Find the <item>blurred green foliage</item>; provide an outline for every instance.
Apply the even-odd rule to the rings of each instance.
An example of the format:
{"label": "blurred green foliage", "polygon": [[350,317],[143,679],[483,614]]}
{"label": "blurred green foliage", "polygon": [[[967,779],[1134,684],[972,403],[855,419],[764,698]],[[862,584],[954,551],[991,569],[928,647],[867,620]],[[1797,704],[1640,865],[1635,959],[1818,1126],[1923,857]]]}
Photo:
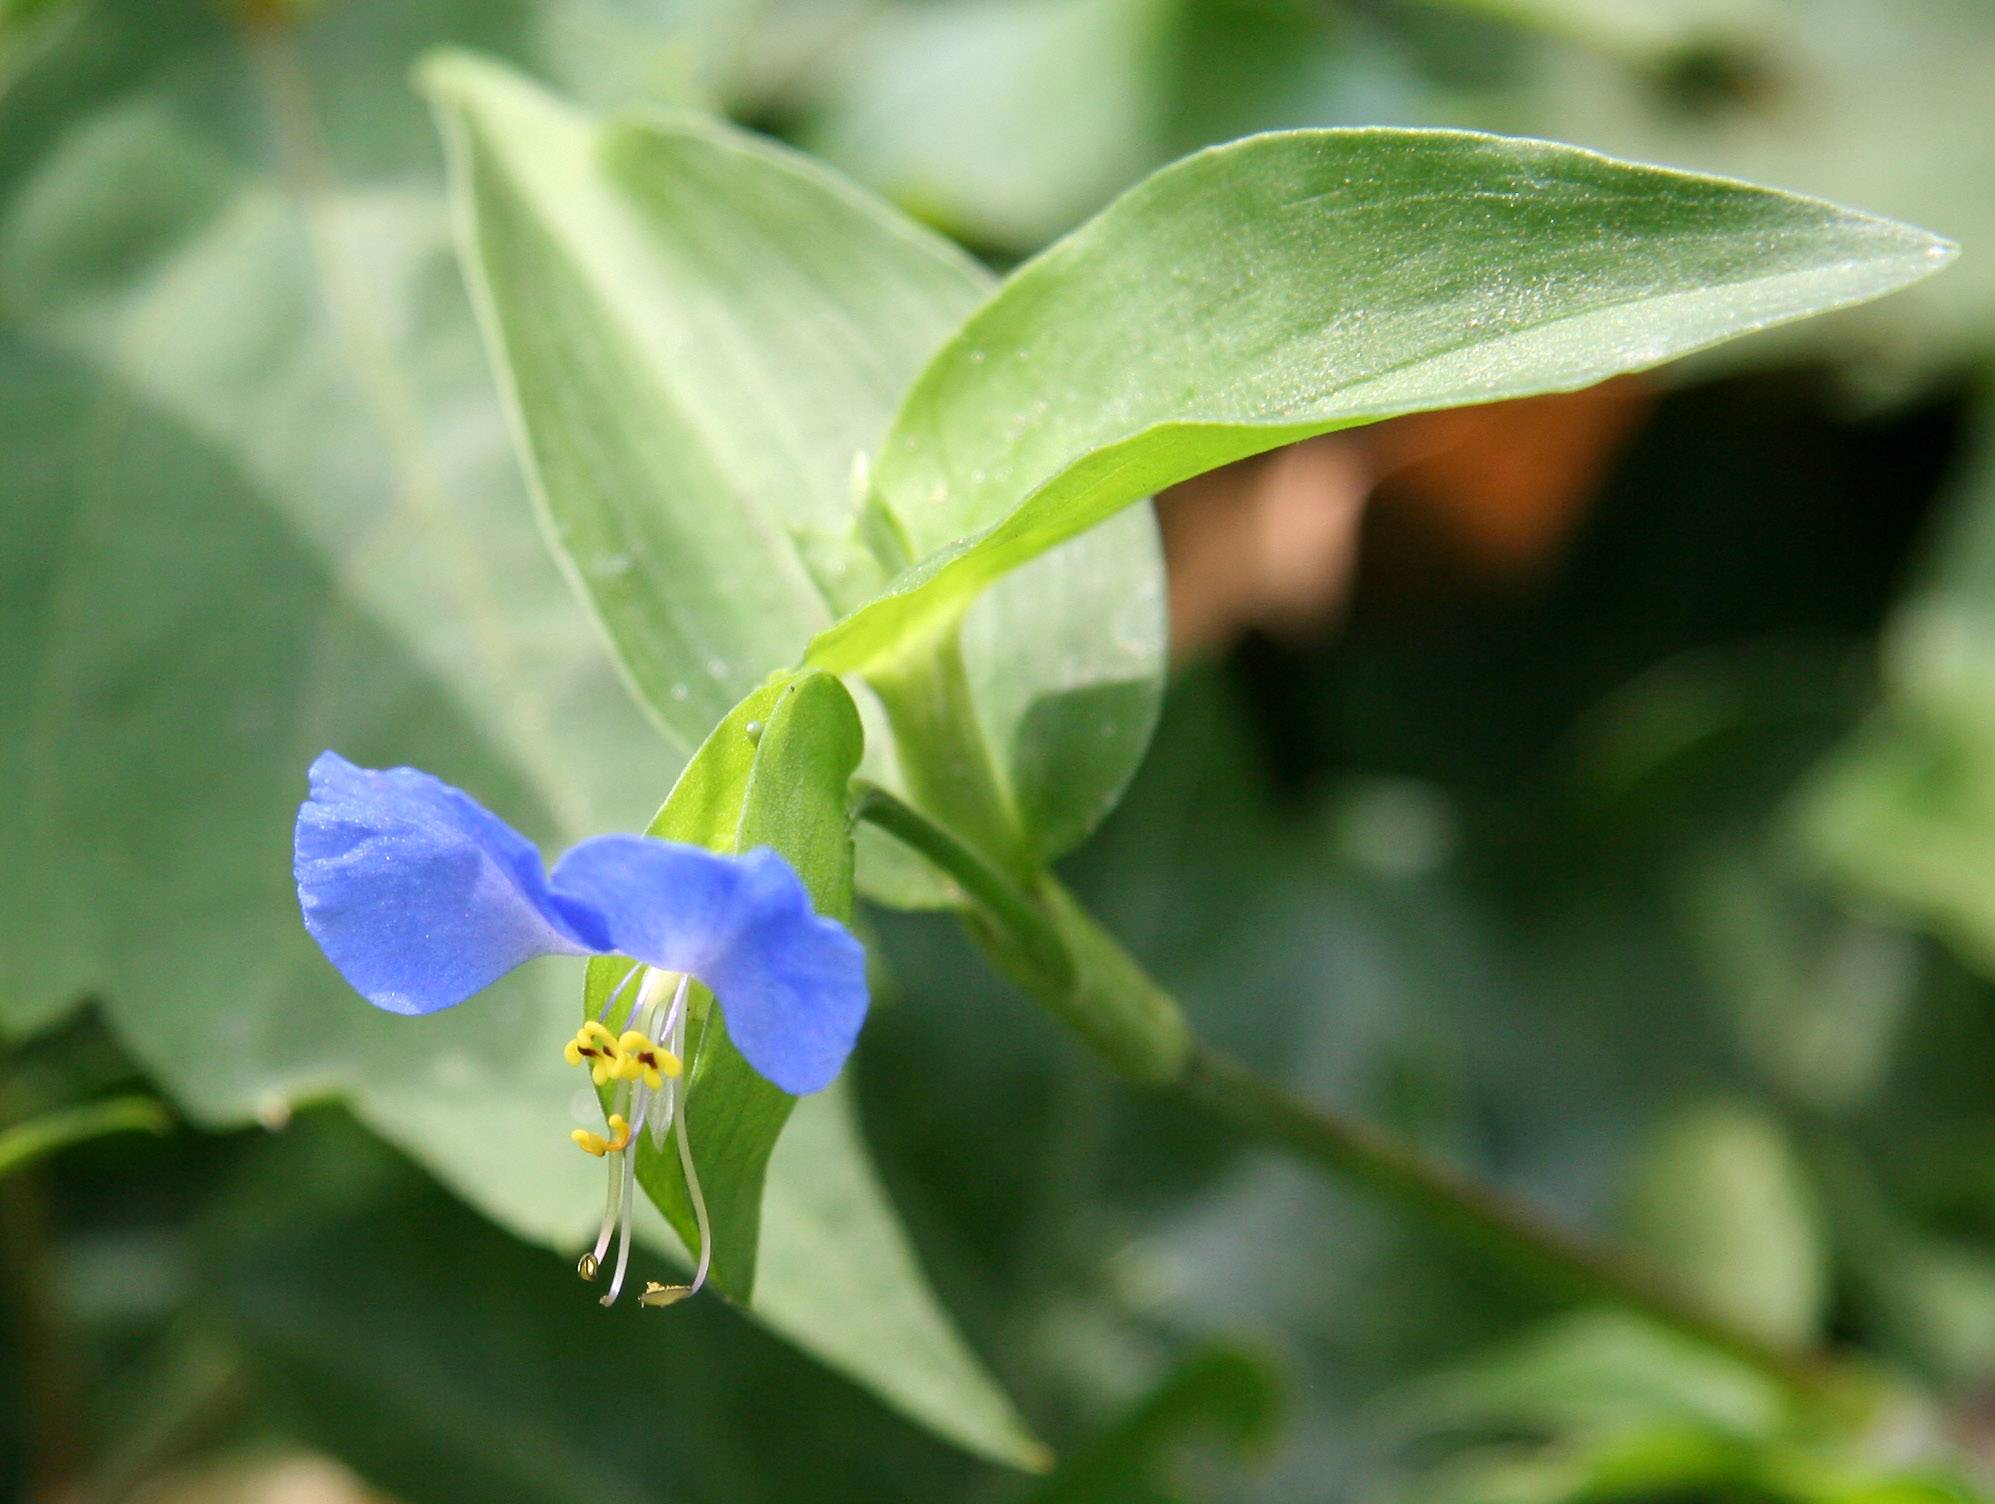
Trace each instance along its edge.
{"label": "blurred green foliage", "polygon": [[[0,741],[0,1015],[11,1044],[0,1126],[148,1082],[170,1087],[199,1126],[80,1144],[0,1182],[7,1323],[0,1342],[0,1473],[38,1486],[60,1467],[88,1500],[194,1478],[217,1457],[315,1447],[402,1499],[1033,1499],[1942,1501],[1986,1496],[1995,1387],[1995,925],[1984,889],[1995,848],[1995,694],[1980,641],[1995,602],[1988,382],[1995,286],[1974,250],[1989,240],[1995,11],[1976,0],[1635,5],[1595,0],[973,0],[969,3],[331,0],[313,9],[171,0],[15,1],[0,21],[0,713],[34,733]],[[1907,296],[1709,361],[1662,401],[1546,578],[1506,591],[1451,571],[1388,511],[1374,513],[1345,631],[1301,646],[1254,641],[1180,678],[1132,796],[1065,869],[1071,884],[1224,1045],[1582,1219],[1619,1226],[1715,1301],[1771,1332],[1821,1335],[1875,1375],[1845,1414],[1805,1416],[1732,1365],[1597,1312],[1554,1317],[1549,1294],[1101,1078],[939,924],[880,915],[883,999],[856,1072],[857,1111],[914,1250],[970,1341],[1064,1461],[1035,1481],[952,1450],[716,1303],[609,1324],[544,1250],[588,1225],[598,1185],[560,1154],[572,977],[531,975],[412,1046],[334,986],[265,881],[317,746],[437,767],[546,838],[641,825],[672,770],[537,538],[447,241],[440,153],[408,80],[418,56],[444,42],[494,52],[601,106],[660,98],[721,105],[810,147],[1000,261],[1025,254],[1169,156],[1252,128],[1414,122],[1520,130],[1827,195],[1929,225],[1970,245],[1961,268]],[[271,1087],[349,1101],[284,1129]],[[820,1232],[802,1223],[783,1254],[807,1290]],[[808,1348],[827,1320],[804,1304],[771,1320]],[[864,1324],[832,1360],[864,1369]]]}

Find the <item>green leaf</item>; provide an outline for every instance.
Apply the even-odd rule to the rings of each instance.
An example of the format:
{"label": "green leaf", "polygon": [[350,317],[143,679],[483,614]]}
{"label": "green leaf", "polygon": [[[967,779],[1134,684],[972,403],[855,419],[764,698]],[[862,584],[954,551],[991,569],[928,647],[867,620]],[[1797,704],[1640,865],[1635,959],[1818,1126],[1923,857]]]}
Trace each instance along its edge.
{"label": "green leaf", "polygon": [[[654,739],[617,696],[613,672],[536,541],[467,312],[453,285],[433,141],[404,81],[409,41],[451,19],[440,4],[410,5],[388,31],[345,11],[297,34],[238,34],[213,6],[181,0],[143,9],[102,5],[0,103],[0,295],[10,335],[0,363],[9,516],[30,547],[6,549],[0,764],[22,796],[1,814],[0,1015],[30,1029],[87,995],[100,997],[125,1041],[203,1119],[234,1119],[294,1095],[434,1076],[352,999],[298,930],[287,830],[313,753],[330,743],[363,760],[421,762],[477,790],[535,834],[580,834],[635,823],[647,809]],[[441,1024],[481,1070],[517,1055],[499,1001],[489,1025]],[[105,181],[132,184],[115,215],[103,211]],[[512,48],[521,40],[494,20],[480,34]]]}
{"label": "green leaf", "polygon": [[[1984,246],[1995,231],[1995,200],[1968,189],[1995,174],[1995,134],[1986,130],[1979,85],[1995,67],[1995,9],[1954,0],[1897,0],[1885,26],[1871,0],[1735,4],[1730,0],[1451,0],[1524,11],[1629,13],[1642,22],[1706,19],[1663,75],[1648,67],[1607,68],[1577,48],[1542,46],[1518,55],[1514,73],[1472,108],[1497,127],[1586,142],[1618,154],[1667,160],[1707,171],[1800,187],[1940,231],[1965,246]],[[1830,363],[1865,383],[1944,380],[1985,356],[1995,332],[1995,264],[1972,253],[1947,275],[1856,319],[1800,329],[1762,343],[1745,360]]]}
{"label": "green leaf", "polygon": [[[615,1499],[885,1498],[921,1479],[917,1496],[947,1498],[994,1479],[964,1458],[926,1444],[867,1396],[805,1366],[717,1301],[608,1317],[588,1299],[539,1298],[549,1288],[579,1294],[565,1261],[517,1242],[453,1202],[334,1113],[310,1112],[286,1133],[243,1144],[203,1181],[198,1243],[187,1259],[200,1293],[198,1332],[225,1331],[246,1349],[233,1366],[255,1387],[256,1423],[330,1451],[392,1497],[444,1504],[583,1504]],[[801,1122],[778,1154],[778,1176],[796,1144],[823,1143],[826,1157],[799,1169],[824,1176],[822,1207],[852,1205],[853,1139]],[[828,1222],[772,1223],[772,1243],[803,1264]],[[873,1287],[905,1271],[881,1249],[867,1250],[883,1266],[851,1287],[861,1310],[874,1310]],[[843,1106],[829,1093],[807,1100],[799,1115],[849,1125]],[[929,1334],[911,1323],[878,1336],[927,1351]],[[952,1375],[929,1372],[940,1402]],[[853,1272],[835,1254],[830,1267],[842,1277]]]}
{"label": "green leaf", "polygon": [[953,236],[1016,258],[1037,251],[1145,175],[1190,150],[1264,129],[1338,123],[1415,124],[1425,104],[1418,74],[1390,49],[1407,24],[1342,10],[1237,0],[960,0],[948,5],[882,5],[813,77],[800,144]]}
{"label": "green leaf", "polygon": [[1619,1312],[1584,1312],[1561,1318],[1420,1383],[1396,1400],[1395,1420],[1407,1433],[1487,1431],[1607,1435],[1656,1426],[1709,1431],[1733,1437],[1764,1437],[1775,1433],[1787,1416],[1787,1400],[1763,1375],[1707,1348]]}
{"label": "green leaf", "polygon": [[[794,664],[814,635],[877,592],[910,559],[896,521],[867,505],[866,469],[910,380],[984,293],[988,280],[954,249],[809,161],[701,116],[593,120],[491,64],[453,55],[433,61],[425,75],[453,149],[468,263],[552,537],[618,651],[636,693],[673,740],[688,747],[770,672]],[[1048,856],[1078,841],[1112,804],[1148,741],[1162,661],[1161,571],[1151,522],[1135,516],[1021,576],[988,603],[963,639],[969,717],[985,745],[1016,842]],[[899,746],[884,721],[869,742],[869,772],[880,783],[905,788],[903,765],[933,754],[921,744]],[[900,902],[942,902],[940,889],[864,860],[868,890]]]}
{"label": "green leaf", "polygon": [[171,1117],[151,1098],[127,1096],[54,1110],[0,1131],[0,1178],[66,1146],[105,1135],[136,1131],[163,1133],[171,1127]]}
{"label": "green leaf", "polygon": [[[453,150],[478,297],[494,337],[527,458],[567,561],[611,632],[639,695],[674,740],[691,745],[835,613],[829,599],[865,579],[869,556],[852,527],[852,463],[904,379],[871,352],[867,319],[842,320],[843,307],[939,336],[976,292],[974,272],[907,235],[898,255],[878,255],[881,230],[859,204],[825,213],[815,200],[827,187],[775,153],[692,116],[668,129],[627,122],[600,128],[518,76],[478,60],[446,55],[424,73]],[[800,321],[780,300],[793,281],[814,289],[825,310]]]}
{"label": "green leaf", "polygon": [[[1880,1175],[1852,1158],[1844,1158],[1824,1180],[1825,1198],[1832,1222],[1838,1258],[1839,1292],[1845,1293],[1852,1318],[1878,1333],[1873,1346],[1894,1356],[1914,1372],[1935,1377],[1950,1392],[1973,1384],[1995,1367],[1995,1258],[1980,1239],[1937,1230],[1896,1203],[1904,1196],[1896,1170]],[[1962,1161],[1976,1157],[1970,1148]]]}
{"label": "green leaf", "polygon": [[[1184,1464],[1185,1452],[1218,1453],[1244,1461],[1268,1456],[1286,1405],[1281,1373],[1266,1355],[1238,1345],[1213,1342],[1186,1355],[1139,1401],[1067,1460],[1039,1487],[1026,1496],[1026,1504],[1162,1504],[1189,1497],[1171,1482],[1190,1471]],[[1218,1472],[1208,1461],[1201,1474]]]}
{"label": "green leaf", "polygon": [[1632,63],[1659,66],[1700,47],[1715,50],[1749,40],[1758,41],[1771,20],[1754,0],[1601,0],[1429,0],[1601,50]]}
{"label": "green leaf", "polygon": [[[901,1413],[972,1452],[1020,1469],[1041,1470],[1051,1459],[928,1291],[917,1259],[865,1152],[849,1086],[843,1083],[800,1101],[770,1164],[756,1311],[766,1325],[868,1387]],[[771,1298],[797,1289],[814,1292],[812,1301]]]}
{"label": "green leaf", "polygon": [[832,95],[803,144],[945,229],[976,244],[1033,245],[1032,234],[1067,229],[1166,155],[1153,149],[1166,112],[1165,78],[1187,7],[1175,0],[978,0],[949,6],[889,6],[843,50],[831,72]]}
{"label": "green leaf", "polygon": [[1862,1373],[1850,1374],[1834,1399],[1801,1404],[1729,1359],[1617,1312],[1573,1315],[1410,1388],[1394,1405],[1396,1425],[1423,1445],[1408,1451],[1433,1475],[1398,1495],[1423,1504],[1555,1504],[1592,1500],[1670,1498],[1780,1500],[1795,1504],[1850,1504],[1854,1500],[1931,1501],[1979,1497],[1955,1480],[1946,1457],[1879,1457],[1869,1430],[1881,1414],[1913,1413],[1906,1396]]}
{"label": "green leaf", "polygon": [[80,0],[0,0],[0,95],[4,95],[16,80],[58,39],[61,28],[74,22],[85,8]]}
{"label": "green leaf", "polygon": [[1944,524],[1928,550],[1926,577],[1897,610],[1886,632],[1884,704],[1809,788],[1798,809],[1799,825],[1812,854],[1844,885],[1942,938],[1982,975],[1995,975],[1995,812],[1995,558],[1995,441],[1987,437],[1983,436],[1956,484]]}
{"label": "green leaf", "polygon": [[1818,1337],[1827,1302],[1829,1273],[1820,1216],[1802,1166],[1777,1122],[1742,1103],[1712,1103],[1680,1113],[1668,1122],[1649,1146],[1636,1176],[1630,1210],[1631,1235],[1711,1310],[1774,1341],[1805,1348]]}
{"label": "green leaf", "polygon": [[904,403],[873,474],[876,490],[923,559],[884,595],[816,639],[810,661],[844,671],[889,658],[948,622],[997,578],[1160,488],[1230,461],[1312,435],[1404,413],[1583,387],[1759,329],[1881,295],[1936,271],[1952,249],[1930,235],[1812,199],[1603,158],[1571,147],[1456,132],[1356,130],[1270,134],[1201,153],[1160,172],[1011,277],[928,364]]}

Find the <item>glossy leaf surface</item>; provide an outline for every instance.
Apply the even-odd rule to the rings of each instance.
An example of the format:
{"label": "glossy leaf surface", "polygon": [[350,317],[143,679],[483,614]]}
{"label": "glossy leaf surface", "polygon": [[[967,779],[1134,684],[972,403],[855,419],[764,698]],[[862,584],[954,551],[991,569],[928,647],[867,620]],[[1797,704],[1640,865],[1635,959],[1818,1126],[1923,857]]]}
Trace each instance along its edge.
{"label": "glossy leaf surface", "polygon": [[1879,296],[1932,273],[1952,255],[1946,243],[1909,227],[1768,189],[1622,162],[1570,147],[1455,131],[1362,130],[1273,133],[1200,153],[1158,173],[1012,276],[925,368],[896,419],[874,476],[882,498],[904,520],[920,562],[879,599],[817,639],[812,661],[844,670],[890,656],[963,609],[994,580],[1164,486],[1286,442],[1391,416],[1582,387],[1777,324]]}

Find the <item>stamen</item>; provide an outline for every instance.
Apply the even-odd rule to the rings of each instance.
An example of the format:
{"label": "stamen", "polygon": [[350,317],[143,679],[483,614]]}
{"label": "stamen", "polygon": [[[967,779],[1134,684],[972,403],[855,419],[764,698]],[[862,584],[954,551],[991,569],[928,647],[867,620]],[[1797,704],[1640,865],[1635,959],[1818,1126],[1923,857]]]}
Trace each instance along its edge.
{"label": "stamen", "polygon": [[[578,1272],[584,1280],[593,1281],[599,1272],[614,1230],[621,1222],[627,1226],[631,1210],[627,1177],[619,1172],[620,1167],[613,1164],[609,1178],[605,1212],[594,1247],[578,1261]],[[629,1108],[630,1087],[620,1084],[613,1095],[609,1125],[614,1129],[622,1120],[621,1113]],[[586,1131],[579,1129],[575,1137],[580,1143]],[[604,1152],[608,1153],[608,1143],[604,1140]]]}
{"label": "stamen", "polygon": [[[672,1058],[683,1063],[685,1052],[681,1024],[686,1011],[691,978],[681,974],[670,1007],[659,1021],[652,1038],[658,1048],[665,1049],[669,1039]],[[664,1085],[664,1112],[653,1117],[651,1125],[651,1141],[654,1149],[662,1150],[673,1122],[675,1109],[684,1111],[684,1098],[690,1084],[674,1078]]]}
{"label": "stamen", "polygon": [[680,1027],[685,1013],[691,981],[690,975],[681,974],[670,1006],[653,1037],[655,1043],[664,1046],[669,1041],[674,1054],[682,1057],[684,1052],[683,1031]]}
{"label": "stamen", "polygon": [[661,1284],[651,1280],[637,1298],[644,1307],[668,1307],[687,1299],[698,1293],[706,1281],[711,1264],[711,1235],[704,1199],[692,1163],[686,1136],[684,1118],[682,1114],[676,1121],[682,1169],[695,1215],[701,1248],[694,1278],[690,1284]]}
{"label": "stamen", "polygon": [[571,1065],[588,1064],[593,1083],[600,1087],[619,1077],[622,1067],[618,1039],[600,1021],[588,1021],[583,1024],[576,1034],[564,1047],[564,1059]]}
{"label": "stamen", "polygon": [[614,1304],[619,1295],[628,1265],[632,1233],[635,1165],[636,1157],[635,1150],[623,1155],[621,1182],[621,1204],[619,1220],[617,1261],[609,1288],[600,1303],[606,1308]]}
{"label": "stamen", "polygon": [[[599,1275],[613,1234],[618,1242],[615,1266],[601,1305],[611,1306],[619,1297],[630,1257],[635,1203],[636,1141],[643,1128],[651,1126],[654,1145],[661,1148],[666,1133],[676,1130],[678,1157],[695,1219],[700,1251],[692,1283],[672,1286],[649,1280],[638,1298],[640,1306],[669,1306],[701,1290],[711,1269],[711,1230],[709,1216],[692,1158],[685,1117],[684,1059],[690,977],[680,974],[669,1008],[660,1006],[667,974],[651,970],[633,1002],[624,1035],[613,1037],[605,1023],[611,1008],[583,1028],[567,1048],[572,1063],[590,1060],[592,1071],[608,1063],[607,1075],[596,1077],[599,1086],[609,1079],[618,1082],[606,1136],[579,1128],[571,1135],[578,1145],[597,1158],[621,1154],[621,1161],[612,1165],[605,1213],[594,1248],[578,1260],[578,1273],[587,1281]],[[628,975],[612,995],[612,1004],[628,983]]]}
{"label": "stamen", "polygon": [[[641,1082],[631,1088],[636,1110],[630,1124],[629,1137],[634,1141],[650,1116],[652,1106],[662,1094],[649,1089]],[[669,1098],[665,1111],[670,1112]]]}
{"label": "stamen", "polygon": [[620,1204],[621,1175],[611,1174],[605,1212],[594,1247],[578,1261],[578,1272],[585,1281],[593,1281],[599,1271],[617,1221]]}
{"label": "stamen", "polygon": [[[707,1209],[694,1165],[688,1137],[685,1111],[680,1111],[675,1118],[677,1147],[683,1176],[695,1216],[696,1225],[700,1240],[700,1251],[694,1279],[681,1298],[697,1293],[706,1281],[711,1264],[712,1240]],[[677,1051],[683,1051],[685,1023],[683,1011],[675,1010],[673,1044]]]}
{"label": "stamen", "polygon": [[[700,1250],[694,1277],[690,1284],[663,1284],[649,1281],[638,1297],[640,1306],[667,1307],[696,1295],[706,1282],[711,1264],[712,1239],[708,1213],[691,1154],[686,1124],[686,1112],[682,1109],[672,1119],[683,1177],[694,1213],[700,1245]],[[685,1019],[679,1005],[684,997],[683,985],[670,1020],[675,1048],[683,1052]]]}
{"label": "stamen", "polygon": [[625,1024],[626,1029],[638,1026],[638,1016],[657,1005],[675,974],[653,968],[646,970],[645,980],[633,1004]]}
{"label": "stamen", "polygon": [[620,1074],[627,1080],[640,1081],[653,1092],[661,1089],[665,1077],[678,1077],[682,1071],[682,1063],[677,1055],[657,1044],[641,1030],[633,1029],[625,1032],[617,1042]]}
{"label": "stamen", "polygon": [[586,1152],[596,1157],[623,1150],[630,1143],[633,1133],[632,1125],[620,1114],[612,1113],[606,1122],[611,1132],[608,1138],[578,1127],[571,1134],[572,1140]]}
{"label": "stamen", "polygon": [[605,1023],[615,1005],[625,992],[648,968],[641,964],[634,962],[619,981],[606,1000],[597,1017],[598,1023]]}
{"label": "stamen", "polygon": [[681,1079],[667,1079],[662,1090],[654,1095],[653,1100],[658,1103],[658,1110],[649,1114],[647,1119],[651,1144],[654,1150],[662,1150],[676,1113],[679,1109],[682,1088]]}

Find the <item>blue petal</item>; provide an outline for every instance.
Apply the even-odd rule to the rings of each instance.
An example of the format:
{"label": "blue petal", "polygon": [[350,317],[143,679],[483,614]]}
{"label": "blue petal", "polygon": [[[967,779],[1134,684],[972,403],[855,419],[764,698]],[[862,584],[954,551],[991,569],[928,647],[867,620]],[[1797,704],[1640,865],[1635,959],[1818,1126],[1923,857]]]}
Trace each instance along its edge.
{"label": "blue petal", "polygon": [[555,864],[550,885],[567,902],[599,913],[611,949],[665,970],[688,972],[712,990],[724,1012],[730,1037],[756,1071],[787,1092],[802,1096],[833,1081],[855,1043],[868,1004],[863,947],[839,924],[816,914],[802,881],[778,854],[765,848],[738,858],[642,836],[610,835],[581,843]]}
{"label": "blue petal", "polygon": [[390,1012],[420,1015],[453,1006],[528,959],[549,953],[586,954],[607,950],[597,917],[566,904],[551,891],[540,859],[532,844],[461,791],[415,769],[363,770],[328,750],[311,766],[311,796],[300,808],[294,838],[294,868],[305,925],[338,970],[368,1000]]}

